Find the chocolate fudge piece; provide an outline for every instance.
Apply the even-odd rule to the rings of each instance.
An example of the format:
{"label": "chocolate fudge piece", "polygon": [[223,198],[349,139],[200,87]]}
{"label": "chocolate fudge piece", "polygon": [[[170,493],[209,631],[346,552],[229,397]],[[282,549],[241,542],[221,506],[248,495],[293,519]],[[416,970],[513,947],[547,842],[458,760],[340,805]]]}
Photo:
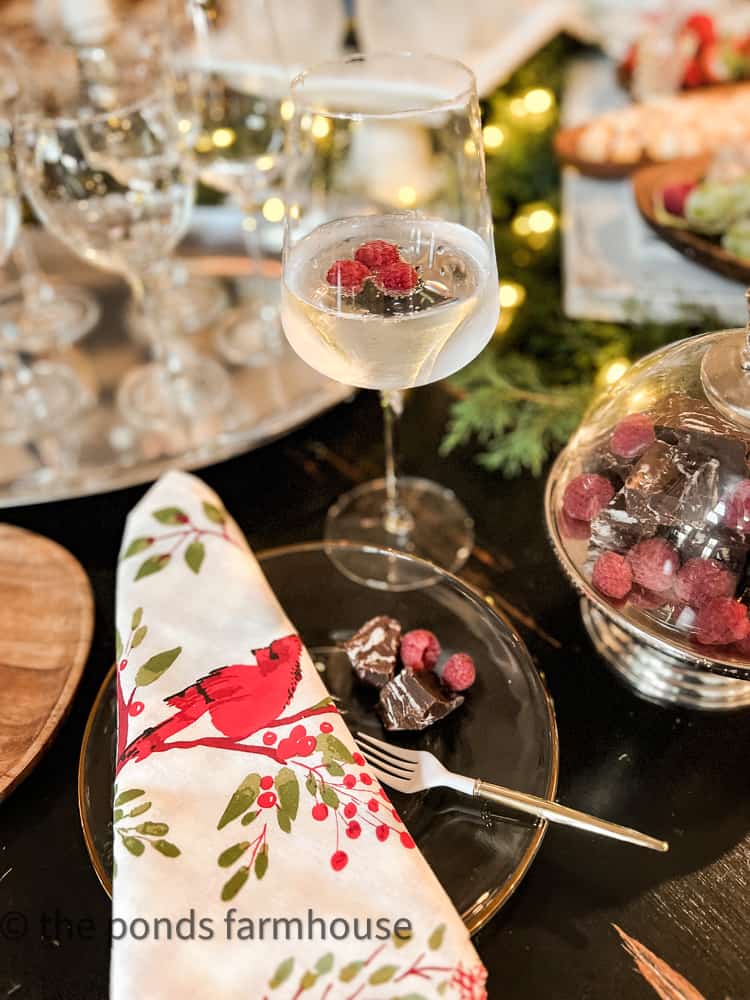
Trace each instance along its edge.
{"label": "chocolate fudge piece", "polygon": [[748,545],[743,535],[725,528],[709,524],[701,525],[693,525],[685,523],[677,523],[666,533],[666,540],[678,550],[683,564],[689,560],[697,558],[715,561],[734,575],[741,575],[748,553]]}
{"label": "chocolate fudge piece", "polygon": [[622,489],[596,516],[591,522],[590,540],[592,549],[596,550],[597,555],[602,551],[610,550],[623,554],[644,537],[648,537],[654,533],[653,526],[645,525],[634,515],[627,511],[625,493]]}
{"label": "chocolate fudge piece", "polygon": [[394,675],[401,634],[401,626],[398,621],[387,616],[378,616],[365,623],[344,645],[354,671],[361,680],[380,688],[387,684]]}
{"label": "chocolate fudge piece", "polygon": [[645,532],[653,534],[659,525],[672,524],[684,486],[684,467],[676,448],[658,440],[648,448],[635,463],[625,483],[624,489],[626,510],[642,524]]}
{"label": "chocolate fudge piece", "polygon": [[406,668],[382,688],[379,699],[378,710],[386,730],[421,730],[446,716],[463,703],[464,699],[461,695],[450,694],[442,687],[437,678],[431,671],[422,671],[416,672]]}
{"label": "chocolate fudge piece", "polygon": [[706,402],[678,393],[667,396],[651,413],[657,438],[669,444],[677,445],[682,453],[696,466],[713,458],[719,461],[722,475],[744,478],[747,473],[747,459],[750,446],[750,434],[744,434],[734,425],[725,419]]}
{"label": "chocolate fudge piece", "polygon": [[717,523],[720,519],[718,513],[720,468],[718,459],[713,458],[699,466],[687,479],[677,507],[676,520],[690,525],[701,526],[707,523]]}

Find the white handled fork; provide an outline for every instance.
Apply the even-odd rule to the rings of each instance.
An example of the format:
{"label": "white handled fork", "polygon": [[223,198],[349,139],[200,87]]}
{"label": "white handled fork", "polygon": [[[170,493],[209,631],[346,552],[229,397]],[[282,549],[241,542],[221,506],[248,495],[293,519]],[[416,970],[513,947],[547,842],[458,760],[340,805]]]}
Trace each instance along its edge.
{"label": "white handled fork", "polygon": [[473,778],[456,774],[446,769],[433,754],[427,751],[415,751],[393,746],[358,731],[357,742],[376,775],[383,784],[408,794],[436,787],[447,787],[471,796],[482,798],[533,816],[661,852],[670,849],[667,842],[564,806],[552,801]]}

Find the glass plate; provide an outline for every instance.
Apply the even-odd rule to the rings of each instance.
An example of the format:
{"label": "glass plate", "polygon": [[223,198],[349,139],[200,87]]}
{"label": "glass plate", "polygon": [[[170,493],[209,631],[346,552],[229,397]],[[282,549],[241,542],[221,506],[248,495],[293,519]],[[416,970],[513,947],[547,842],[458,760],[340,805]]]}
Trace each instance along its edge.
{"label": "glass plate", "polygon": [[[423,563],[403,554],[343,543],[305,543],[267,551],[257,557],[274,591],[303,639],[352,731],[363,730],[405,746],[431,750],[450,769],[551,799],[555,796],[558,770],[557,730],[551,701],[522,641],[477,592],[457,578],[436,568],[437,583],[425,589],[393,593],[375,591],[341,574],[329,555],[374,561],[399,560],[401,574],[410,563],[423,575]],[[546,823],[516,817],[444,788],[407,796],[392,792],[395,806],[472,933],[478,931],[511,895],[533,860],[545,832]],[[468,651],[477,663],[478,677],[463,706],[443,721],[419,734],[385,734],[373,709],[377,694],[357,681],[339,644],[371,616],[389,614],[401,621],[404,631],[421,626],[436,632],[445,652]],[[116,734],[114,672],[112,668],[97,696],[84,735],[79,764],[79,807],[85,840],[97,875],[106,891],[111,892],[113,767]]]}

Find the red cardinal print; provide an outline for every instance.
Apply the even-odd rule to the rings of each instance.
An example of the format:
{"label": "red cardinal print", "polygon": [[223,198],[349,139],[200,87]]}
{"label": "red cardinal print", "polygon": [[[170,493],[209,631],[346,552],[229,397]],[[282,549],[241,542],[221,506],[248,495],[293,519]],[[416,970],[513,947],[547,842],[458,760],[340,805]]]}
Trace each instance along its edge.
{"label": "red cardinal print", "polygon": [[166,704],[177,710],[175,714],[156,726],[146,730],[123,751],[120,761],[141,760],[163,747],[169,738],[189,726],[208,712],[216,729],[238,743],[277,719],[291,700],[301,677],[300,658],[302,646],[298,636],[291,635],[271,642],[271,646],[254,651],[256,663],[227,665],[212,671],[182,691],[165,699]]}

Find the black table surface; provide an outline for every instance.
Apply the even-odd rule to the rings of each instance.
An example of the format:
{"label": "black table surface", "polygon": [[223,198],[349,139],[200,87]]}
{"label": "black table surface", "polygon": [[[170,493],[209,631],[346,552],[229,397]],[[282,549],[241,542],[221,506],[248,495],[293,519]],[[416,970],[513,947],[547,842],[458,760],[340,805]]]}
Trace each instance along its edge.
{"label": "black table surface", "polygon": [[[638,699],[616,681],[592,649],[581,623],[575,597],[559,570],[543,531],[543,479],[504,480],[479,469],[468,452],[442,459],[437,452],[449,401],[440,386],[414,392],[407,407],[402,436],[404,471],[430,476],[454,488],[476,517],[477,548],[463,575],[495,598],[527,642],[555,701],[561,746],[559,800],[670,840],[670,854],[659,855],[556,827],[550,828],[535,862],[514,897],[477,938],[478,948],[490,972],[490,998],[558,998],[562,1000],[645,1000],[656,995],[624,949],[615,925],[651,950],[709,1000],[750,999],[750,793],[750,728],[746,712],[719,716],[662,709]],[[84,726],[97,690],[112,661],[115,563],[126,515],[146,487],[111,494],[1,512],[3,520],[51,537],[69,549],[88,571],[96,598],[96,628],[90,658],[70,712],[51,747],[22,785],[0,807],[0,998],[19,1000],[100,1000],[107,997],[110,904],[91,868],[80,829],[76,797],[77,762]],[[375,431],[380,415],[374,394],[364,393],[284,439],[252,453],[204,470],[201,475],[217,490],[256,548],[320,537],[326,508],[350,484],[380,474],[382,452]],[[28,920],[26,934],[13,941],[18,925],[3,918],[19,912]]]}

